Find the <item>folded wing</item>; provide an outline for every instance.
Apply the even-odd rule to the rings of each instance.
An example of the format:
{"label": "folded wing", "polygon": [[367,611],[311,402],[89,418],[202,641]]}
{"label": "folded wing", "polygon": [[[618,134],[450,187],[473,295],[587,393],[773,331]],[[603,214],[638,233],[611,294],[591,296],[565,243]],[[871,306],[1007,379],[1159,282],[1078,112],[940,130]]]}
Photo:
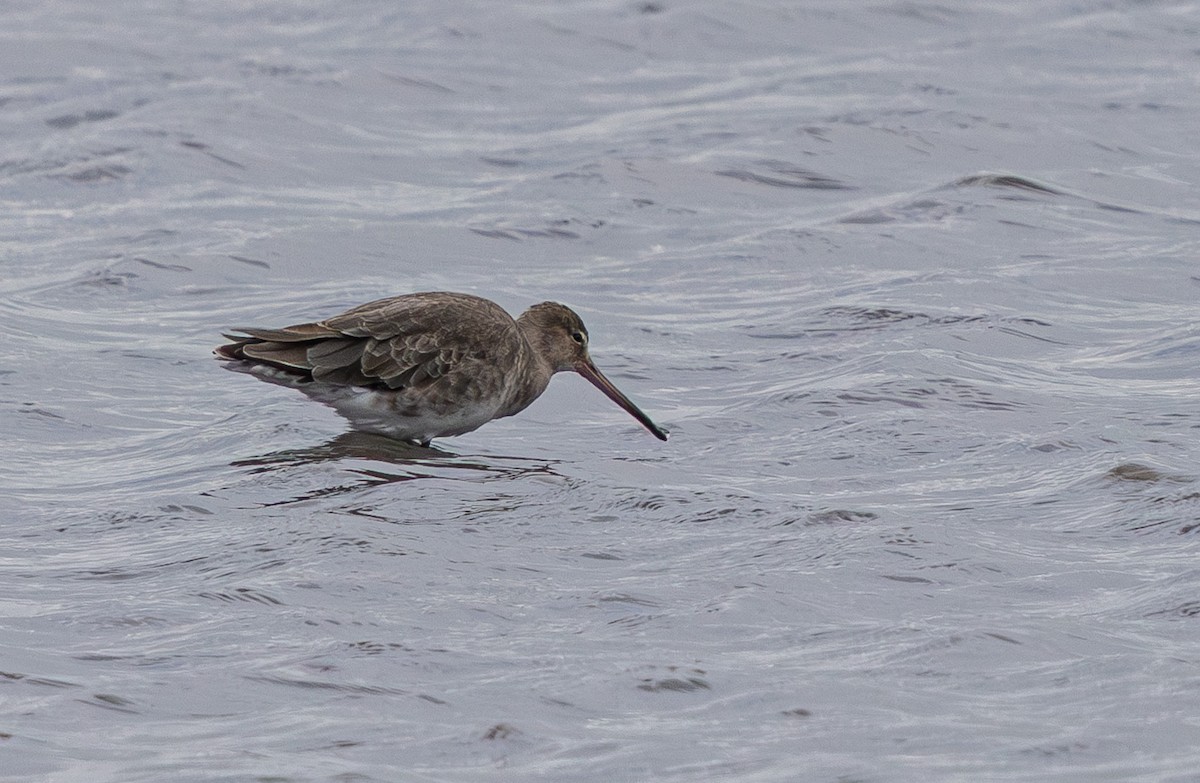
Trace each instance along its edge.
{"label": "folded wing", "polygon": [[521,337],[512,317],[496,304],[469,295],[419,294],[385,299],[363,305],[321,322],[294,325],[279,329],[244,328],[225,336],[233,342],[217,348],[219,356],[264,364],[316,381],[336,384],[394,389],[417,388],[443,378],[466,361],[501,367],[508,354],[519,351]]}

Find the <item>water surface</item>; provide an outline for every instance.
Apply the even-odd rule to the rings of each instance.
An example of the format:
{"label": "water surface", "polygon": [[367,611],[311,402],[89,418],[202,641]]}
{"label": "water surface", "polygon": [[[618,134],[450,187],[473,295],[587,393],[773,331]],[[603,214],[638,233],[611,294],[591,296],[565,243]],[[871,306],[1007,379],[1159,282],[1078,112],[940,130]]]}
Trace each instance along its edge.
{"label": "water surface", "polygon": [[[6,456],[0,478],[0,779],[52,781],[958,781],[1198,781],[1197,557],[1198,161],[1200,31],[1195,3],[673,3],[364,3],[13,3],[0,10],[0,437]],[[544,298],[570,303],[588,322],[596,363],[673,436],[661,444],[578,377],[563,377],[527,412],[425,451],[349,432],[337,415],[295,394],[222,369],[209,355],[224,328],[312,320],[373,298],[418,290],[458,290],[491,297],[515,313]]]}

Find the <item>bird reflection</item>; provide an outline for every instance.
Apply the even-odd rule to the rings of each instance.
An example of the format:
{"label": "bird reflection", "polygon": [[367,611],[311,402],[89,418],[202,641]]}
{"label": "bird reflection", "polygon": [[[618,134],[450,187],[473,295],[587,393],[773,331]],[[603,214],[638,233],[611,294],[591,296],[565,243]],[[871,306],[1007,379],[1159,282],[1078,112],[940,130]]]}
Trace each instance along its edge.
{"label": "bird reflection", "polygon": [[[232,467],[250,469],[250,474],[264,474],[307,466],[346,462],[345,471],[355,476],[353,481],[336,483],[311,489],[297,496],[261,504],[273,506],[353,493],[362,489],[423,479],[482,481],[513,479],[532,475],[559,476],[552,460],[496,455],[461,455],[431,446],[423,446],[361,431],[348,431],[317,447],[282,450],[231,462]],[[353,464],[362,462],[377,463],[371,467]]]}
{"label": "bird reflection", "polygon": [[300,449],[281,450],[231,463],[234,467],[254,467],[256,472],[268,471],[277,467],[319,463],[333,460],[350,459],[366,460],[408,465],[457,459],[457,454],[432,446],[424,446],[379,435],[358,431],[347,431],[319,446]]}

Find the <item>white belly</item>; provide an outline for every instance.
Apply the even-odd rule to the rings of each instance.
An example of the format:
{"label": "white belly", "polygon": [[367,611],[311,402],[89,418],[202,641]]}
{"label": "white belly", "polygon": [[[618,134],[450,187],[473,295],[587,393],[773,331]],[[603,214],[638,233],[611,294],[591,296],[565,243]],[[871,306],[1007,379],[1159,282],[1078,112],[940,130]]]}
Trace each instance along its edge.
{"label": "white belly", "polygon": [[474,430],[497,417],[497,408],[494,402],[484,404],[468,402],[457,406],[447,412],[438,412],[431,408],[398,401],[396,394],[358,387],[326,387],[322,389],[301,388],[312,397],[329,405],[359,429],[399,439],[427,442],[433,438],[460,435]]}
{"label": "white belly", "polygon": [[402,393],[302,380],[295,375],[262,364],[235,368],[253,374],[267,381],[297,389],[308,396],[333,408],[357,429],[399,439],[426,443],[433,438],[460,435],[474,430],[501,415],[501,407],[495,398],[463,400],[451,406],[423,405],[421,398],[407,398]]}

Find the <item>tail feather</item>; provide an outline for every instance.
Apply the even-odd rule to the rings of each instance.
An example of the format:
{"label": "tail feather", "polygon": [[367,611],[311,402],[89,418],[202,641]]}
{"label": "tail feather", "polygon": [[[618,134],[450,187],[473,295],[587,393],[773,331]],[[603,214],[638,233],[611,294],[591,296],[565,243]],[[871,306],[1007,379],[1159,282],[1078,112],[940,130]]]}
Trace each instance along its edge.
{"label": "tail feather", "polygon": [[311,377],[312,366],[307,357],[307,346],[303,344],[268,341],[252,337],[227,334],[223,335],[234,342],[216,347],[213,352],[221,358],[244,361],[254,365],[266,365],[299,375]]}

